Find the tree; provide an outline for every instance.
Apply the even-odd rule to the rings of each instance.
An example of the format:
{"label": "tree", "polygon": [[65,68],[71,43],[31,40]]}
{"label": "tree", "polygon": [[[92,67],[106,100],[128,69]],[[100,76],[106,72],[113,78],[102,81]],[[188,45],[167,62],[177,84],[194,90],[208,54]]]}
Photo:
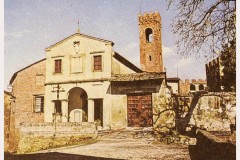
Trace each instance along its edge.
{"label": "tree", "polygon": [[224,86],[224,90],[227,91],[236,91],[236,40],[234,40],[229,44],[231,45],[225,44],[227,45],[223,46],[223,51],[221,53],[221,64],[224,68],[223,67],[223,72],[222,85]]}
{"label": "tree", "polygon": [[223,46],[226,44],[230,44],[236,37],[236,0],[174,0],[167,0],[169,6],[175,6],[176,8],[177,14],[173,22],[172,21],[173,32],[178,38],[176,43],[178,48],[178,53],[185,57],[193,54],[199,56],[203,53],[206,58],[208,59],[212,57],[212,55],[223,50]]}

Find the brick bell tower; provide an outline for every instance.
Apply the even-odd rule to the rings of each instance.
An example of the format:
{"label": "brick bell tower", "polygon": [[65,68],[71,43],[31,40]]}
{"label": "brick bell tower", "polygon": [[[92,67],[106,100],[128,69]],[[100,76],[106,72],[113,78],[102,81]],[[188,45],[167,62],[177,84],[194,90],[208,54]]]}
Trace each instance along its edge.
{"label": "brick bell tower", "polygon": [[153,12],[155,13],[144,13],[143,15],[139,14],[138,18],[139,22],[139,28],[140,36],[139,34],[140,40],[140,60],[141,68],[143,71],[150,72],[162,72],[164,71],[163,67],[162,54],[162,49],[161,28],[161,18],[159,13],[157,12]]}

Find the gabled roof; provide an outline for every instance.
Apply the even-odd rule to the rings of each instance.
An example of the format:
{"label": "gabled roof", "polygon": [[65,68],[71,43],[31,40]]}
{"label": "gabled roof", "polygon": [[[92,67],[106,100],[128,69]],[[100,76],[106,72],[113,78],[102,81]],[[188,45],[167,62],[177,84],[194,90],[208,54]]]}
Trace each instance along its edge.
{"label": "gabled roof", "polygon": [[138,73],[144,72],[136,66],[125,58],[118,53],[116,52],[115,51],[113,57],[120,62],[129,68]]}
{"label": "gabled roof", "polygon": [[80,36],[95,40],[102,41],[107,43],[111,43],[112,46],[115,44],[111,41],[103,39],[90,36],[83,34],[77,33],[75,33],[71,35],[56,43],[46,48],[45,51],[47,51],[60,44],[66,41],[75,36]]}
{"label": "gabled roof", "polygon": [[4,90],[4,94],[6,94],[12,97],[12,98],[16,98],[16,97],[12,95],[12,93]]}
{"label": "gabled roof", "polygon": [[43,59],[42,59],[25,67],[26,68],[23,68],[20,70],[14,73],[10,80],[10,84],[12,84],[12,83],[15,79],[18,73],[36,64],[45,60],[47,59],[45,58]]}

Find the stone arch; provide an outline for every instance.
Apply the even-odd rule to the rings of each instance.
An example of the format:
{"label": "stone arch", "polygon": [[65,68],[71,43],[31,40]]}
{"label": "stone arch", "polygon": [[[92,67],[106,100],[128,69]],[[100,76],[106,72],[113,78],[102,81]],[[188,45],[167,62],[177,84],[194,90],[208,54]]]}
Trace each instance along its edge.
{"label": "stone arch", "polygon": [[204,85],[202,84],[199,85],[199,90],[204,90]]}
{"label": "stone arch", "polygon": [[[72,122],[86,122],[87,120],[88,103],[87,98],[88,100],[88,96],[85,90],[79,87],[75,87],[71,89],[70,89],[68,93],[68,109],[69,121]],[[76,117],[77,116],[79,117]]]}
{"label": "stone arch", "polygon": [[150,43],[153,42],[153,30],[151,28],[147,28],[145,31],[146,38],[146,42]]}
{"label": "stone arch", "polygon": [[190,91],[192,91],[196,90],[196,86],[193,84],[191,84],[190,87]]}

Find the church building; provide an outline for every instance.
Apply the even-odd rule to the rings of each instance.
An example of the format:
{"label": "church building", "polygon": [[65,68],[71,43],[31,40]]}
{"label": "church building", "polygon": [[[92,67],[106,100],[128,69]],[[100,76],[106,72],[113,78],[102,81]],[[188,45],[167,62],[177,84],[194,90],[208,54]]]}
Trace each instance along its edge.
{"label": "church building", "polygon": [[83,34],[78,31],[70,36],[51,45],[45,49],[46,54],[46,58],[28,66],[14,73],[10,81],[13,96],[16,97],[14,105],[15,126],[18,127],[23,123],[36,122],[34,123],[53,122],[59,123],[66,122],[96,122],[104,128],[148,127],[156,127],[160,125],[168,123],[173,126],[174,122],[170,115],[174,115],[173,111],[167,111],[163,113],[164,115],[158,116],[160,112],[167,108],[168,104],[168,90],[166,86],[166,74],[163,68],[162,52],[161,19],[159,12],[139,14],[138,18],[139,22],[140,52],[140,57],[141,69],[137,67],[118,53],[113,50],[114,42]]}

